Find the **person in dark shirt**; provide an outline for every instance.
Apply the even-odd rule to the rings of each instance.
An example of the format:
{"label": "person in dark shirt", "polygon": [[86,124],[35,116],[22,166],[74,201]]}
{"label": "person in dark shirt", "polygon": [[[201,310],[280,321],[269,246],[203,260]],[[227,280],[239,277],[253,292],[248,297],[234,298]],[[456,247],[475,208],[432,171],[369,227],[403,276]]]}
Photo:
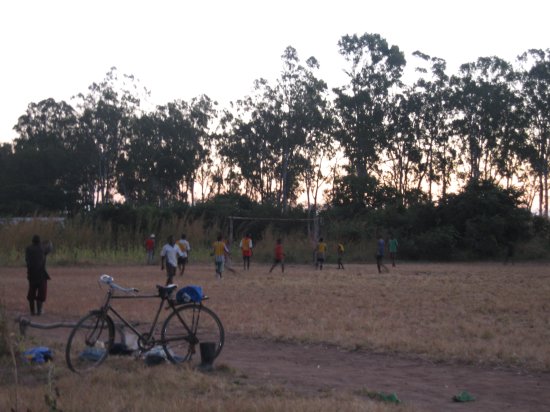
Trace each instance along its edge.
{"label": "person in dark shirt", "polygon": [[46,255],[50,250],[50,246],[42,246],[39,235],[34,235],[32,239],[32,244],[25,249],[25,257],[27,269],[27,277],[29,285],[27,297],[29,303],[31,315],[41,315],[43,310],[43,304],[46,300],[47,290],[47,282],[50,278],[46,270]]}

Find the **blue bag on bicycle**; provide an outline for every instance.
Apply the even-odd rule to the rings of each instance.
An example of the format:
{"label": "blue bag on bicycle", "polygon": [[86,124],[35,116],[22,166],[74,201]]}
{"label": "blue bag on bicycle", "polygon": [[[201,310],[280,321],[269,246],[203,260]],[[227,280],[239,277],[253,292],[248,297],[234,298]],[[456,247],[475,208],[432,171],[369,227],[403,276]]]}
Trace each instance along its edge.
{"label": "blue bag on bicycle", "polygon": [[176,295],[176,301],[179,303],[186,303],[191,302],[200,303],[204,297],[202,287],[193,285],[188,286],[184,287],[179,290]]}

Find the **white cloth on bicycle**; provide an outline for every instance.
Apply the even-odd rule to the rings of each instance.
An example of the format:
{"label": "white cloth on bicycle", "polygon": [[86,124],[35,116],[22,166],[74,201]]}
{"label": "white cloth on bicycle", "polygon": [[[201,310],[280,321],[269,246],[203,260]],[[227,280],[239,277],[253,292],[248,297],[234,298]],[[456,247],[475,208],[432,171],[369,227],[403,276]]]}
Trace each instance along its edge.
{"label": "white cloth on bicycle", "polygon": [[184,257],[180,249],[175,245],[165,244],[162,249],[161,252],[161,257],[166,257],[166,259],[167,263],[171,265],[173,267],[177,267],[177,257],[178,255]]}

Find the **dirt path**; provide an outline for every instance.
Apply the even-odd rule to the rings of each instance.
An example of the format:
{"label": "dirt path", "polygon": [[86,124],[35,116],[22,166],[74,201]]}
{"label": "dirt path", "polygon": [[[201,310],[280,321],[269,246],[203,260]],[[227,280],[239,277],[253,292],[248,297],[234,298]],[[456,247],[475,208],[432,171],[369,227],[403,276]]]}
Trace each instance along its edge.
{"label": "dirt path", "polygon": [[[247,377],[247,381],[253,384],[269,384],[282,385],[293,391],[313,395],[326,391],[348,391],[361,390],[395,392],[403,402],[419,411],[486,411],[550,411],[550,373],[531,373],[518,370],[449,364],[437,364],[424,360],[359,351],[350,352],[326,345],[310,345],[276,342],[264,339],[255,339],[232,334],[227,334],[224,349],[215,363],[228,365]],[[70,330],[65,328],[42,330],[30,328],[28,334],[52,338],[56,341],[64,341]],[[452,397],[464,390],[476,396],[476,401],[468,403],[452,403]],[[59,320],[46,315],[39,320],[46,323]]]}
{"label": "dirt path", "polygon": [[[402,358],[365,352],[346,352],[330,346],[281,343],[258,339],[252,339],[229,335],[224,349],[217,362],[233,367],[245,375],[254,383],[270,383],[283,385],[295,391],[311,393],[327,390],[348,390],[367,389],[373,391],[395,392],[402,401],[422,411],[535,411],[550,410],[550,373],[529,373],[502,369],[432,363],[427,361]],[[452,396],[466,390],[476,397],[476,401],[468,403],[452,403]]]}

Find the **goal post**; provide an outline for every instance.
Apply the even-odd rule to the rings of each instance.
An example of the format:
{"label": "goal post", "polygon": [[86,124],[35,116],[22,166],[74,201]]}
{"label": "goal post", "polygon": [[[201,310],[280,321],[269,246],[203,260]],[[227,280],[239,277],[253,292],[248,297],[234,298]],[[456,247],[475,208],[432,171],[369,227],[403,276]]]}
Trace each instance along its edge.
{"label": "goal post", "polygon": [[319,238],[320,226],[320,218],[316,216],[312,218],[278,218],[256,217],[233,216],[229,216],[229,241],[233,243],[234,235],[234,221],[248,221],[255,222],[253,221],[261,222],[259,221],[268,222],[309,222],[313,223],[313,230],[310,236],[315,242]]}

